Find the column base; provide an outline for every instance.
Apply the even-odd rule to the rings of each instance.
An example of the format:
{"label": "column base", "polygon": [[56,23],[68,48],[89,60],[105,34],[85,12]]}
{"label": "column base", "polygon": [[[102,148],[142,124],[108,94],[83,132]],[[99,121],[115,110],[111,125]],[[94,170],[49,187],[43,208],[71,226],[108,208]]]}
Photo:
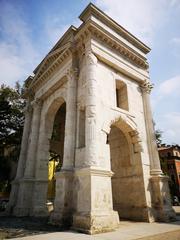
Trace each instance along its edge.
{"label": "column base", "polygon": [[158,176],[153,176],[150,178],[152,194],[152,211],[155,218],[155,221],[164,222],[176,221],[176,216],[175,212],[172,207],[170,194],[169,192],[168,179],[170,179],[166,176],[160,175],[156,175]]}
{"label": "column base", "polygon": [[68,227],[72,226],[72,212],[68,211],[69,212],[58,212],[53,211],[50,216],[50,222],[52,225],[56,225],[64,228],[70,228]]}
{"label": "column base", "polygon": [[13,213],[13,211],[17,203],[18,194],[19,188],[19,179],[15,179],[11,184],[11,191],[9,200],[8,205],[5,212],[7,216],[8,215],[12,215]]}
{"label": "column base", "polygon": [[97,213],[85,214],[78,214],[78,213],[73,216],[73,225],[72,229],[77,231],[89,234],[95,234],[100,233],[113,231],[117,229],[119,224],[119,217],[117,212],[113,211],[107,214],[101,214],[97,215]]}
{"label": "column base", "polygon": [[54,203],[54,211],[51,213],[50,218],[50,223],[56,225],[60,226],[64,228],[68,228],[72,225],[73,207],[74,202],[73,195],[73,184],[74,174],[72,170],[66,170],[64,169],[57,173],[56,174],[56,195]]}
{"label": "column base", "polygon": [[37,217],[48,217],[49,215],[49,214],[48,210],[46,206],[41,206],[43,207],[34,207],[30,213],[30,216]]}
{"label": "column base", "polygon": [[95,234],[99,233],[112,231],[118,228],[119,223],[119,219],[118,212],[113,211],[112,200],[111,177],[113,173],[111,171],[96,167],[89,167],[87,168],[75,169],[76,182],[78,183],[77,199],[77,203],[76,212],[73,217],[73,229],[77,231],[83,232],[89,234]]}
{"label": "column base", "polygon": [[30,216],[39,217],[45,217],[49,216],[49,214],[47,206],[47,192],[48,180],[38,179],[36,179],[34,183],[33,193],[32,200],[32,208],[30,214]]}
{"label": "column base", "polygon": [[14,208],[13,211],[12,215],[15,216],[20,217],[29,216],[30,210],[30,208],[20,207],[18,207],[18,206]]}
{"label": "column base", "polygon": [[17,198],[15,205],[12,207],[11,212],[12,210],[12,215],[17,216],[29,216],[32,209],[32,197],[33,193],[34,179],[32,178],[24,178],[19,180],[19,184]]}

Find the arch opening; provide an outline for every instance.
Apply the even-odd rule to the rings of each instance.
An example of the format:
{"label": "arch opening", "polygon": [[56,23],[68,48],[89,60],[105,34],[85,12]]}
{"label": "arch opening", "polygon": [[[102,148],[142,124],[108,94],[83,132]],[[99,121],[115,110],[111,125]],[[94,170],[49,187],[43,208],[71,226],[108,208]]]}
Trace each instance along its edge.
{"label": "arch opening", "polygon": [[108,143],[110,147],[110,157],[111,169],[114,174],[111,181],[112,187],[113,209],[118,212],[120,219],[137,220],[145,220],[145,216],[139,208],[145,207],[146,203],[144,189],[143,173],[142,169],[140,153],[135,153],[133,150],[133,145],[130,137],[128,133],[121,127],[114,125],[112,125],[110,132],[108,136]]}
{"label": "arch opening", "polygon": [[48,121],[51,126],[48,134],[49,136],[49,150],[48,155],[49,153],[48,162],[48,183],[47,196],[47,200],[49,204],[54,202],[55,196],[55,188],[56,182],[55,177],[55,173],[61,169],[63,163],[64,149],[65,126],[66,114],[66,104],[67,103],[63,102],[55,113],[53,117],[51,112],[50,110],[50,115],[51,121]]}

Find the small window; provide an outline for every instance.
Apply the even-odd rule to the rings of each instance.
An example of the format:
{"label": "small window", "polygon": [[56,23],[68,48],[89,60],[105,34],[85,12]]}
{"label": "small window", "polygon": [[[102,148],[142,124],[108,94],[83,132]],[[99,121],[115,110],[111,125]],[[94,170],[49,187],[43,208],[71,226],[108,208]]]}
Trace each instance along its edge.
{"label": "small window", "polygon": [[79,135],[78,144],[79,148],[81,148],[85,147],[85,110],[83,109],[84,110],[80,110],[79,113]]}
{"label": "small window", "polygon": [[119,108],[121,108],[128,111],[129,110],[128,103],[127,87],[127,86],[124,82],[120,81],[116,81],[116,106]]}

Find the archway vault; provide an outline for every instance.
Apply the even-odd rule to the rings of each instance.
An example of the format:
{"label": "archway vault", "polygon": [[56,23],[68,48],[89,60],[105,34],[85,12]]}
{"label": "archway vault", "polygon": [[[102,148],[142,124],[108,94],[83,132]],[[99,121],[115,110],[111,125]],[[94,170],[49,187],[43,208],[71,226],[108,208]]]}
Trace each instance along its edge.
{"label": "archway vault", "polygon": [[111,169],[114,174],[112,178],[112,189],[113,209],[119,213],[119,217],[131,220],[144,220],[147,214],[139,210],[146,205],[146,201],[144,191],[144,185],[142,164],[141,157],[141,150],[142,152],[141,144],[141,140],[138,133],[137,129],[128,124],[124,119],[120,117],[113,120],[109,122],[111,124],[109,128],[108,135],[108,142],[110,149],[110,161]]}
{"label": "archway vault", "polygon": [[111,118],[111,120],[109,120],[105,121],[102,127],[102,131],[106,133],[107,135],[110,133],[112,125],[113,126],[114,126],[124,131],[122,132],[127,136],[129,140],[133,145],[133,147],[134,153],[143,152],[142,140],[141,139],[140,133],[134,120],[128,116],[124,114],[121,114],[121,115]]}

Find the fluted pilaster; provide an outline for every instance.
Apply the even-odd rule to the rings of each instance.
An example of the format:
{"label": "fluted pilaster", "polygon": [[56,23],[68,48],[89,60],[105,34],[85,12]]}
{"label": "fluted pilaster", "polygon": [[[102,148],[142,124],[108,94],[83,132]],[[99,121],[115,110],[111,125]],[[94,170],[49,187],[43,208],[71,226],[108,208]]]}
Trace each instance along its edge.
{"label": "fluted pilaster", "polygon": [[32,122],[32,128],[29,140],[29,146],[27,156],[26,166],[25,171],[24,177],[26,178],[30,178],[34,176],[35,171],[34,167],[35,168],[36,155],[37,149],[39,132],[40,118],[41,113],[42,103],[40,100],[36,100],[32,102],[33,111]]}
{"label": "fluted pilaster", "polygon": [[150,162],[150,174],[153,175],[157,175],[162,174],[162,171],[160,165],[159,156],[158,154],[156,141],[153,123],[150,101],[150,93],[153,86],[151,83],[146,80],[141,86],[144,109],[144,112],[146,125],[147,141],[149,154]]}
{"label": "fluted pilaster", "polygon": [[65,132],[64,147],[63,167],[61,168],[66,169],[71,169],[74,165],[75,152],[76,132],[76,101],[77,95],[76,90],[77,92],[76,85],[77,87],[78,69],[76,68],[72,68],[68,70],[66,75],[68,79],[67,93],[66,112]]}
{"label": "fluted pilaster", "polygon": [[19,158],[17,171],[16,178],[17,179],[22,178],[24,174],[24,170],[27,156],[28,144],[28,142],[30,130],[32,118],[32,108],[29,101],[28,100],[24,113],[25,111],[25,119],[23,133],[21,144],[21,150]]}
{"label": "fluted pilaster", "polygon": [[89,166],[93,165],[97,165],[97,113],[97,90],[98,92],[97,85],[96,73],[97,67],[97,59],[95,55],[93,53],[91,49],[87,49],[85,53],[86,61],[86,99],[85,103],[86,111],[86,118],[85,129],[86,127],[85,134],[86,132],[85,141],[86,148],[85,161],[85,165]]}

